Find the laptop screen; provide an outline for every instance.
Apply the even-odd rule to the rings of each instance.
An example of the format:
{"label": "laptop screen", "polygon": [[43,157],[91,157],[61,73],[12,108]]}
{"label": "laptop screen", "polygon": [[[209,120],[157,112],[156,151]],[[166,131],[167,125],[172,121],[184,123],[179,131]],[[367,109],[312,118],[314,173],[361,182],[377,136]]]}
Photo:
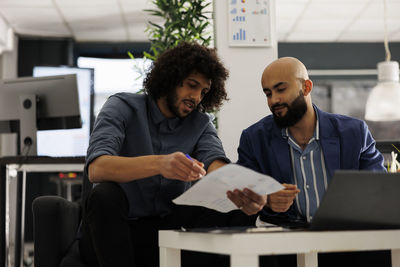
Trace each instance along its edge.
{"label": "laptop screen", "polygon": [[392,173],[349,170],[336,171],[332,179],[310,226],[311,229],[324,230],[336,229],[341,230],[372,229],[389,229],[400,228],[400,173]]}

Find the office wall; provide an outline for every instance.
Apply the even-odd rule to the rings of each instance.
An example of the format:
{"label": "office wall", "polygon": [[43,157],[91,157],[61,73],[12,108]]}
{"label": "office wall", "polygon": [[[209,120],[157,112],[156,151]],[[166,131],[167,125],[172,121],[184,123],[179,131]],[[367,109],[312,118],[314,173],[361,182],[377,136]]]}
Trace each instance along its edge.
{"label": "office wall", "polygon": [[129,58],[127,52],[129,51],[136,57],[143,57],[143,51],[149,52],[150,44],[146,42],[134,43],[101,43],[97,42],[83,43],[77,43],[71,39],[67,38],[43,38],[21,37],[18,43],[18,51],[19,55],[18,62],[18,76],[32,76],[33,68],[35,66],[58,66],[62,65],[69,66],[76,66],[78,57],[83,56],[89,57],[112,58]]}
{"label": "office wall", "polygon": [[[305,64],[308,69],[376,69],[376,64],[381,61],[385,61],[385,51],[383,42],[378,43],[278,43],[278,57],[291,56],[298,58]],[[400,42],[390,43],[389,44],[392,60],[400,62]]]}
{"label": "office wall", "polygon": [[277,45],[275,37],[275,26],[274,22],[275,10],[274,5],[270,11],[273,23],[271,28],[272,38],[272,47],[230,47],[228,41],[228,1],[214,1],[215,45],[221,58],[230,72],[230,76],[226,84],[229,100],[218,113],[218,133],[222,141],[228,157],[233,161],[237,161],[237,149],[241,132],[245,128],[256,122],[263,117],[270,113],[267,105],[266,98],[261,87],[261,75],[265,67],[271,62],[277,58]]}
{"label": "office wall", "polygon": [[[16,78],[17,76],[17,67],[18,51],[17,49],[13,49],[11,50],[4,50],[4,51],[0,53],[0,79],[7,79]],[[13,36],[11,42],[13,43],[11,47],[16,48],[18,43],[18,37],[14,35]]]}
{"label": "office wall", "polygon": [[143,51],[150,52],[150,42],[113,43],[101,43],[93,42],[89,43],[75,43],[73,51],[74,57],[74,63],[75,65],[79,56],[87,57],[110,58],[116,58],[125,59],[129,58],[127,51],[131,52],[135,58],[143,58]]}
{"label": "office wall", "polygon": [[0,16],[0,79],[8,78],[12,78],[16,77],[16,63],[17,53],[16,46],[18,41],[16,36],[13,31],[5,20]]}
{"label": "office wall", "polygon": [[18,45],[18,51],[19,55],[18,60],[18,77],[29,76],[33,76],[33,66],[58,66],[62,65],[69,66],[73,65],[73,39],[57,38],[42,38],[20,37]]}

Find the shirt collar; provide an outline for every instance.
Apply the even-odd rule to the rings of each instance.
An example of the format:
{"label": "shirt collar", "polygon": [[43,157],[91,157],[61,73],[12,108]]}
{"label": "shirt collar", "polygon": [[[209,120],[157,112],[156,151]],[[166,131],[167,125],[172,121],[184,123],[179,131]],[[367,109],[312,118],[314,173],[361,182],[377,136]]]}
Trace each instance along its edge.
{"label": "shirt collar", "polygon": [[152,120],[155,124],[159,124],[163,122],[165,120],[171,130],[177,127],[181,119],[179,117],[175,117],[170,119],[167,119],[161,112],[155,100],[149,97],[149,107],[150,115]]}

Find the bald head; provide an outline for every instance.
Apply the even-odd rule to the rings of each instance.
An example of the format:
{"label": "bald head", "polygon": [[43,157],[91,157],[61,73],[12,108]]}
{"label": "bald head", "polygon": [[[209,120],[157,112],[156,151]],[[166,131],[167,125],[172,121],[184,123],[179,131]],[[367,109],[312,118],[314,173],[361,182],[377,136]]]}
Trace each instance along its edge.
{"label": "bald head", "polygon": [[307,80],[309,79],[306,67],[304,65],[301,61],[296,58],[292,57],[284,57],[278,59],[274,61],[266,67],[264,71],[262,76],[262,80],[272,77],[301,78],[299,79]]}
{"label": "bald head", "polygon": [[281,116],[285,123],[293,120],[288,120],[288,118],[294,118],[298,119],[297,114],[301,118],[307,110],[313,110],[311,97],[312,83],[308,76],[307,69],[301,61],[292,57],[283,57],[274,61],[266,67],[262,75],[261,84],[268,101],[268,106],[277,118]]}

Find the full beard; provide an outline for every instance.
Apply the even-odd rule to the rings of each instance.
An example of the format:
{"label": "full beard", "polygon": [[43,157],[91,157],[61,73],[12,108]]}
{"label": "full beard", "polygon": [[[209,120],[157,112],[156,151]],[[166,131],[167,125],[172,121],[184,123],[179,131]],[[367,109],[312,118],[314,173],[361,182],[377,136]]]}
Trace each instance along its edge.
{"label": "full beard", "polygon": [[178,97],[175,91],[174,91],[169,94],[168,94],[166,99],[167,101],[167,105],[171,112],[177,117],[181,117],[180,112],[179,114],[179,109],[177,105],[178,99]]}
{"label": "full beard", "polygon": [[[176,117],[183,118],[190,114],[192,112],[183,112],[185,113],[180,112],[179,107],[179,98],[175,90],[169,94],[166,96],[167,105],[170,110]],[[190,101],[195,107],[195,103],[194,102],[190,100],[186,100],[186,101]],[[184,99],[183,101],[185,101]]]}
{"label": "full beard", "polygon": [[[303,118],[307,110],[307,105],[303,94],[300,90],[299,96],[289,105],[285,103],[283,104],[277,104],[271,107],[272,112],[273,116],[275,122],[279,128],[285,128],[293,126]],[[275,115],[274,108],[279,107],[287,107],[287,111],[286,115],[282,116]]]}

